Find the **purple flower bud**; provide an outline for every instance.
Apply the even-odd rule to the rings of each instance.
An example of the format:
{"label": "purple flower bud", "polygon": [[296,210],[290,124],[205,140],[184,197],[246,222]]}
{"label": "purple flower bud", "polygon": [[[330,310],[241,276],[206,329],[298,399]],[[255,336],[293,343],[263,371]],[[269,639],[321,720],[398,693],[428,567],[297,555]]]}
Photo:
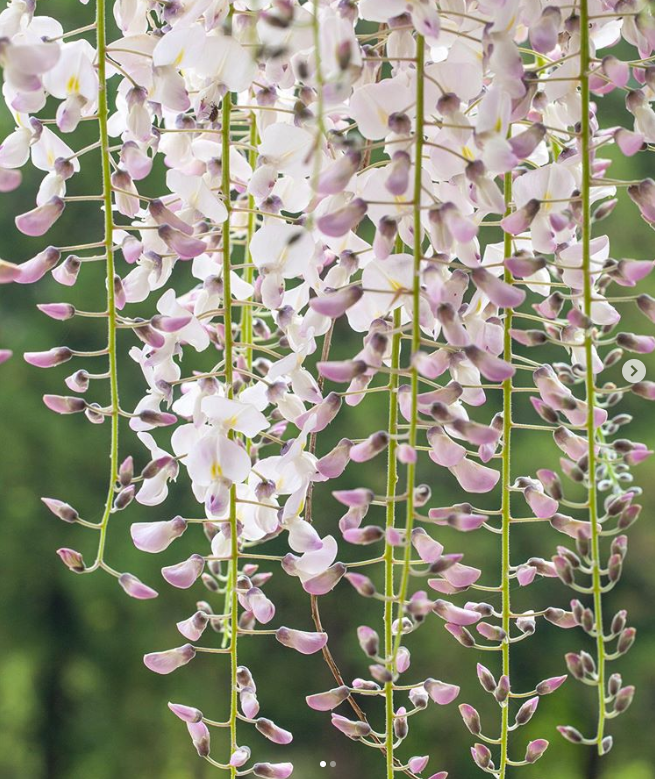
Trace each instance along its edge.
{"label": "purple flower bud", "polygon": [[311,595],[320,596],[324,595],[333,590],[346,572],[348,568],[343,564],[338,562],[330,566],[325,572],[302,582],[303,589]]}
{"label": "purple flower bud", "polygon": [[52,271],[52,275],[57,282],[65,286],[73,286],[76,282],[81,266],[79,258],[74,255],[69,255],[61,265]]}
{"label": "purple flower bud", "polygon": [[53,303],[49,304],[40,304],[36,307],[42,312],[51,318],[57,320],[66,320],[75,316],[76,310],[74,306],[66,303]]}
{"label": "purple flower bud", "polygon": [[343,536],[344,540],[349,543],[359,545],[367,545],[375,543],[381,540],[385,535],[384,529],[378,526],[370,525],[362,528],[351,528],[344,531]]}
{"label": "purple flower bud", "polygon": [[376,589],[370,578],[362,574],[354,573],[346,573],[344,578],[348,580],[352,586],[356,589],[359,594],[365,597],[371,597],[376,593]]}
{"label": "purple flower bud", "polygon": [[655,337],[651,336],[637,335],[629,333],[619,333],[616,337],[616,343],[620,346],[628,351],[641,354],[651,353],[655,348]]}
{"label": "purple flower bud", "polygon": [[360,626],[357,631],[358,640],[361,648],[367,656],[374,657],[379,653],[379,636],[372,628],[365,626]]}
{"label": "purple flower bud", "polygon": [[258,731],[269,740],[275,743],[283,745],[291,743],[293,739],[292,734],[276,725],[272,720],[264,718],[260,718],[255,722],[255,726]]}
{"label": "purple flower bud", "polygon": [[203,241],[174,228],[166,223],[158,228],[157,232],[160,238],[164,241],[171,251],[178,255],[181,260],[187,260],[192,259],[202,254],[207,250],[207,246]]}
{"label": "purple flower bud", "polygon": [[516,725],[521,726],[527,724],[533,716],[539,704],[539,697],[535,696],[524,703],[517,711],[515,721]]}
{"label": "purple flower bud", "polygon": [[506,675],[502,675],[500,678],[494,694],[495,699],[500,703],[504,702],[508,699],[511,689],[509,677]]}
{"label": "purple flower bud", "polygon": [[196,651],[194,647],[190,644],[186,644],[179,647],[168,650],[146,654],[143,659],[145,664],[148,669],[156,673],[163,674],[168,674],[180,667],[187,664],[195,657]]}
{"label": "purple flower bud", "polygon": [[158,597],[158,594],[155,590],[141,582],[137,577],[129,573],[123,573],[118,579],[118,583],[129,596],[141,600],[152,599]]}
{"label": "purple flower bud", "polygon": [[464,348],[464,352],[468,358],[480,371],[484,377],[493,382],[501,382],[512,377],[515,374],[516,370],[513,366],[502,359],[494,356],[484,351],[473,345],[469,345]]}
{"label": "purple flower bud", "polygon": [[366,214],[368,207],[365,201],[360,198],[355,198],[349,204],[338,210],[324,215],[319,218],[317,222],[318,229],[327,236],[332,237],[341,237],[345,235],[357,225]]}
{"label": "purple flower bud", "polygon": [[545,695],[550,694],[556,690],[565,682],[568,677],[564,675],[562,676],[552,677],[544,680],[537,685],[536,689],[537,695]]}
{"label": "purple flower bud", "polygon": [[[527,231],[541,208],[540,200],[532,199],[524,206],[505,217],[501,221],[501,226],[505,232],[515,236]],[[519,264],[515,258],[508,258],[505,262],[506,266],[512,274],[523,278],[531,273],[522,274],[523,267]],[[515,274],[515,270],[520,271]]]}
{"label": "purple flower bud", "polygon": [[371,435],[366,439],[360,443],[353,445],[350,450],[350,459],[354,462],[360,463],[365,462],[373,458],[387,447],[389,440],[389,434],[385,431],[380,431]]}
{"label": "purple flower bud", "polygon": [[625,628],[620,635],[617,644],[617,652],[620,654],[626,654],[634,643],[636,636],[636,628]]}
{"label": "purple flower bud", "polygon": [[397,151],[393,155],[387,168],[388,174],[385,182],[385,186],[388,192],[394,196],[400,196],[405,194],[409,186],[409,177],[411,166],[411,159],[409,154],[404,151]]}
{"label": "purple flower bud", "polygon": [[250,758],[251,754],[251,751],[249,747],[245,746],[246,747],[237,747],[230,757],[229,765],[235,767],[240,767],[246,764]]}
{"label": "purple flower bud", "polygon": [[203,634],[209,622],[209,615],[203,611],[198,611],[187,619],[176,623],[177,630],[189,641],[198,641]]}
{"label": "purple flower bud", "polygon": [[295,630],[285,627],[280,627],[276,632],[275,637],[283,645],[294,649],[302,654],[310,655],[320,651],[327,644],[328,638],[327,634],[323,632],[310,632]]}
{"label": "purple flower bud", "polygon": [[87,569],[81,554],[75,550],[68,548],[61,548],[57,550],[57,554],[65,565],[73,572],[80,573]]}
{"label": "purple flower bud", "polygon": [[445,683],[441,681],[430,678],[425,681],[423,685],[432,700],[439,705],[447,705],[454,701],[459,694],[460,690],[459,686],[451,684]]}
{"label": "purple flower bud", "polygon": [[462,626],[466,626],[474,624],[480,620],[481,614],[476,611],[459,607],[445,600],[436,600],[433,609],[435,613],[447,622],[453,625]]}
{"label": "purple flower bud", "polygon": [[581,733],[576,729],[570,726],[557,726],[558,732],[567,740],[573,743],[582,743],[584,739]]}
{"label": "purple flower bud", "polygon": [[339,290],[328,291],[322,296],[312,298],[309,302],[310,308],[318,313],[333,319],[340,317],[350,308],[361,299],[364,289],[360,286],[349,286]]}
{"label": "purple flower bud", "polygon": [[400,707],[395,713],[393,723],[393,729],[396,739],[402,740],[408,736],[408,720],[405,715],[407,710],[403,707]]}
{"label": "purple flower bud", "polygon": [[368,723],[361,721],[353,721],[336,714],[331,714],[331,720],[334,727],[335,727],[348,737],[354,740],[368,736],[372,730]]}
{"label": "purple flower bud", "polygon": [[631,704],[634,697],[635,690],[635,686],[627,686],[620,689],[614,701],[614,712],[622,713],[628,709]]}
{"label": "purple flower bud", "polygon": [[162,568],[162,575],[167,582],[173,586],[182,589],[186,589],[192,586],[201,574],[203,570],[205,561],[201,555],[193,554],[186,560],[177,564]]}
{"label": "purple flower bud", "polygon": [[134,546],[144,552],[163,552],[175,539],[180,537],[187,527],[186,521],[179,516],[167,521],[155,522],[135,522],[130,528],[130,532]]}
{"label": "purple flower bud", "polygon": [[346,438],[342,438],[333,450],[318,460],[316,466],[319,473],[327,479],[334,479],[340,476],[345,469],[349,461],[349,452],[354,443]]}
{"label": "purple flower bud", "polygon": [[459,711],[466,726],[473,735],[479,735],[481,732],[481,723],[479,714],[475,708],[467,704],[461,704],[459,707]]}
{"label": "purple flower bud", "polygon": [[65,206],[64,200],[55,196],[44,204],[30,211],[20,215],[15,218],[15,224],[19,231],[25,235],[36,237],[44,235],[60,217],[64,210]]}
{"label": "purple flower bud", "polygon": [[204,757],[208,757],[210,750],[210,733],[206,724],[202,721],[194,723],[187,723],[187,728],[199,756]]}
{"label": "purple flower bud", "polygon": [[68,376],[65,380],[66,385],[70,390],[78,392],[85,392],[88,390],[90,379],[88,372],[82,369],[81,369]]}
{"label": "purple flower bud", "polygon": [[40,499],[54,515],[66,522],[75,523],[79,517],[79,513],[67,503],[54,499],[45,497]]}
{"label": "purple flower bud", "polygon": [[48,395],[43,395],[44,404],[51,410],[60,414],[69,414],[82,412],[86,407],[86,402],[80,398],[68,396]]}
{"label": "purple flower bud", "polygon": [[255,763],[253,767],[253,774],[257,777],[264,779],[287,779],[293,772],[293,765],[290,763]]}
{"label": "purple flower bud", "polygon": [[202,712],[196,708],[191,707],[180,704],[177,704],[169,702],[168,705],[169,709],[181,720],[188,723],[193,723],[201,721],[203,718]]}
{"label": "purple flower bud", "polygon": [[492,756],[490,750],[484,744],[476,743],[471,749],[471,753],[474,761],[481,769],[493,768]]}
{"label": "purple flower bud", "polygon": [[472,271],[471,277],[476,287],[486,294],[493,303],[502,308],[516,308],[520,306],[525,299],[526,293],[516,287],[510,285],[495,276],[488,271],[482,268],[477,268]]}
{"label": "purple flower bud", "polygon": [[168,426],[177,422],[177,418],[174,414],[166,412],[158,412],[150,409],[146,409],[141,411],[138,416],[141,421],[151,426],[158,427]]}
{"label": "purple flower bud", "polygon": [[70,360],[73,356],[73,352],[67,347],[57,347],[43,352],[28,352],[24,353],[24,358],[27,363],[40,368],[47,368],[56,366],[64,363]]}
{"label": "purple flower bud", "polygon": [[368,506],[374,497],[374,493],[371,490],[363,488],[355,488],[357,489],[335,491],[331,494],[341,503],[349,507],[357,507]]}
{"label": "purple flower bud", "polygon": [[120,511],[126,508],[131,503],[134,498],[136,489],[134,485],[131,485],[119,491],[116,497],[113,507],[114,511]]}
{"label": "purple flower bud", "polygon": [[425,562],[430,563],[434,563],[440,558],[443,551],[443,545],[431,538],[423,528],[414,528],[412,532],[411,541],[421,559]]}
{"label": "purple flower bud", "polygon": [[531,763],[535,762],[544,754],[550,743],[544,739],[537,739],[530,742],[527,747],[525,757],[526,762]]}
{"label": "purple flower bud", "polygon": [[351,695],[350,694],[348,686],[341,686],[325,692],[307,696],[306,701],[309,707],[318,711],[330,711],[338,706]]}
{"label": "purple flower bud", "polygon": [[471,633],[463,627],[448,622],[445,626],[446,630],[463,646],[469,648],[475,646],[475,640]]}

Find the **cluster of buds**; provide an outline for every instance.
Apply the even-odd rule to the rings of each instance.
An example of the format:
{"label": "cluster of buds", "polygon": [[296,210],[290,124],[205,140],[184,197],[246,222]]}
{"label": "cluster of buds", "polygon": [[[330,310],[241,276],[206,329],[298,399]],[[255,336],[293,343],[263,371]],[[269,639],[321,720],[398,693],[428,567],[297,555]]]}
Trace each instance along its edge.
{"label": "cluster of buds", "polygon": [[[643,444],[616,437],[631,417],[612,411],[627,391],[655,401],[655,384],[644,381],[625,387],[599,374],[619,368],[625,354],[653,352],[655,337],[616,331],[625,302],[655,322],[655,300],[644,294],[615,295],[614,285],[633,288],[651,271],[654,262],[611,258],[608,235],[593,235],[593,226],[611,215],[619,189],[599,151],[614,144],[629,157],[655,141],[654,21],[648,6],[582,1],[575,7],[521,2],[465,2],[459,11],[439,7],[436,0],[265,0],[113,5],[121,37],[107,41],[107,0],[96,0],[96,24],[69,31],[22,0],[12,0],[0,16],[0,51],[5,97],[17,126],[0,147],[0,190],[13,191],[28,160],[44,174],[33,209],[16,217],[16,228],[27,236],[44,236],[66,209],[96,201],[104,234],[92,243],[47,248],[25,263],[0,262],[0,283],[34,283],[47,274],[71,289],[88,261],[106,264],[106,309],[97,313],[65,301],[38,306],[53,321],[84,317],[107,324],[107,345],[92,353],[65,346],[24,354],[28,364],[45,369],[81,359],[106,358],[106,372],[78,368],[64,381],[71,394],[44,396],[47,408],[110,426],[108,491],[101,519],[91,523],[61,499],[43,498],[53,515],[98,534],[93,564],[72,548],[58,550],[64,565],[80,575],[103,569],[133,598],[151,600],[158,591],[106,562],[107,525],[117,512],[164,503],[170,482],[184,476],[203,516],[133,522],[130,533],[138,550],[161,554],[181,535],[198,532],[198,550],[160,573],[175,588],[205,587],[207,595],[176,628],[187,643],[144,656],[146,668],[167,675],[202,653],[224,655],[230,665],[229,718],[217,722],[189,704],[170,704],[202,758],[231,775],[286,779],[294,769],[289,762],[257,762],[241,740],[250,728],[283,747],[293,735],[259,713],[255,674],[238,661],[241,640],[276,641],[303,654],[323,653],[337,686],[307,696],[309,708],[330,712],[334,728],[384,757],[387,778],[423,775],[431,756],[400,754],[409,742],[411,717],[459,697],[458,681],[411,675],[412,643],[451,641],[498,657],[498,670],[478,664],[480,686],[499,704],[499,727],[487,732],[472,704],[459,705],[477,767],[498,777],[541,758],[549,744],[543,737],[518,745],[514,735],[567,677],[536,678],[532,691],[512,687],[513,649],[548,622],[563,628],[582,627],[596,649],[566,655],[570,675],[598,690],[598,729],[587,738],[571,725],[559,728],[566,740],[610,750],[606,721],[628,708],[634,691],[605,665],[629,650],[636,633],[620,610],[606,628],[602,597],[619,581],[627,549],[625,531],[640,515],[631,470],[651,454]],[[346,685],[323,628],[319,602],[336,588],[380,604],[379,625],[361,625],[356,634],[369,668]],[[265,591],[274,569],[295,578],[313,630],[279,626],[275,604]],[[514,610],[510,595],[538,579],[560,580],[577,595],[568,608]],[[144,377],[144,394],[132,411],[119,404],[118,352],[120,332],[133,337],[127,352]],[[574,544],[516,561],[510,555],[510,536],[521,531],[528,547],[533,523],[546,523]],[[512,442],[528,437],[546,452],[550,437],[561,452],[560,468],[529,471],[512,456]],[[342,409],[360,407],[369,430],[324,451],[322,431],[340,427]],[[635,127],[601,128],[600,97],[623,90]],[[85,161],[100,155],[100,195],[69,194]],[[655,225],[655,183],[632,182],[626,191],[647,222]],[[119,452],[119,431],[125,424],[149,453],[141,470]],[[99,141],[76,151],[65,142],[82,122],[97,122]],[[497,540],[499,565],[478,561],[470,532]],[[384,460],[380,486],[359,483],[358,464]],[[314,510],[320,490],[343,507],[337,522]],[[211,754],[211,728],[229,731],[229,755]],[[376,729],[358,701],[378,699],[384,725]],[[624,40],[639,57],[625,62],[603,50]],[[387,401],[386,426],[365,412],[381,393]],[[356,355],[333,359],[335,332],[343,346],[362,339]],[[165,190],[155,198],[140,191],[164,168]],[[286,555],[262,554],[257,548],[284,536]],[[101,382],[109,384],[108,404],[87,399]],[[457,502],[440,506],[440,485],[460,494]],[[154,296],[149,319],[130,312]],[[352,547],[377,551],[354,561]],[[347,490],[335,482],[344,477],[358,482]]]}

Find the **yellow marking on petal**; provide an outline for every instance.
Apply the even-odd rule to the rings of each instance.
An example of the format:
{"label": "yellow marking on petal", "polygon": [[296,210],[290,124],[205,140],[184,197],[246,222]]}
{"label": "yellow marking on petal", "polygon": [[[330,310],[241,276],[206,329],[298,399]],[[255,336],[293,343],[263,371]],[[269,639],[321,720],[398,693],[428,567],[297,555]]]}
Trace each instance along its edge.
{"label": "yellow marking on petal", "polygon": [[66,88],[68,94],[75,94],[79,93],[80,88],[80,84],[79,79],[75,74],[69,78]]}
{"label": "yellow marking on petal", "polygon": [[216,480],[224,474],[220,465],[217,461],[214,461],[211,466],[211,471],[210,469],[212,480]]}
{"label": "yellow marking on petal", "polygon": [[179,67],[184,58],[185,53],[185,49],[183,48],[182,48],[176,58],[174,62],[174,66]]}
{"label": "yellow marking on petal", "polygon": [[468,146],[463,146],[461,149],[462,156],[464,156],[467,160],[471,161],[475,161],[475,157],[473,153]]}

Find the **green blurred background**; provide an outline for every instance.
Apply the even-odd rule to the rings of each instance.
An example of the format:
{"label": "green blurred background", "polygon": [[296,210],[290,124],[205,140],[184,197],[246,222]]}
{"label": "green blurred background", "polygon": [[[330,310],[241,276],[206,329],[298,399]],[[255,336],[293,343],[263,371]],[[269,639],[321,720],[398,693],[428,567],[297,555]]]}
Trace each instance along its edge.
{"label": "green blurred background", "polygon": [[[218,774],[196,756],[185,728],[165,707],[168,700],[195,705],[216,720],[227,712],[227,658],[203,656],[169,677],[154,676],[141,663],[143,653],[183,643],[173,624],[192,613],[196,599],[212,598],[199,584],[189,592],[174,591],[161,580],[159,569],[207,546],[197,525],[161,556],[136,552],[129,537],[129,523],[198,514],[183,472],[165,504],[152,509],[133,504],[110,523],[108,562],[159,588],[163,597],[146,603],[130,600],[108,576],[75,577],[54,556],[58,546],[73,546],[93,559],[95,534],[57,522],[38,500],[43,495],[70,501],[89,521],[99,519],[106,488],[108,427],[91,425],[79,416],[61,418],[46,410],[40,398],[47,392],[61,392],[72,365],[42,372],[25,364],[20,353],[64,344],[77,349],[100,349],[105,335],[99,319],[55,323],[36,311],[35,303],[67,301],[87,310],[101,309],[104,295],[103,267],[86,265],[75,288],[62,288],[50,276],[36,285],[0,288],[0,347],[14,349],[14,358],[0,369],[0,625],[0,779],[150,779],[197,779]],[[592,751],[565,743],[555,732],[556,724],[572,724],[589,734],[595,726],[594,691],[570,680],[557,694],[544,698],[533,722],[514,736],[512,756],[520,760],[528,738],[549,738],[553,746],[537,765],[521,769],[524,779],[654,779],[650,730],[655,706],[655,624],[652,613],[655,585],[653,512],[655,460],[636,468],[637,482],[645,487],[643,516],[630,533],[630,552],[621,585],[607,600],[607,614],[626,607],[640,637],[629,655],[614,665],[639,690],[630,711],[608,725],[617,742],[611,755],[599,762]],[[304,695],[334,686],[321,656],[303,657],[267,638],[241,640],[240,658],[254,673],[264,716],[270,715],[296,737],[289,747],[272,746],[245,724],[240,729],[240,743],[251,745],[256,760],[294,761],[298,779],[339,777],[377,779],[383,775],[382,756],[337,734],[326,715],[307,709]],[[479,707],[487,733],[498,732],[498,709],[480,689],[475,676],[476,661],[495,667],[496,657],[462,648],[447,635],[440,620],[433,618],[408,642],[414,659],[407,679],[439,678],[462,685],[461,701]],[[433,758],[425,775],[447,768],[452,779],[480,776],[467,751],[472,742],[455,709],[434,706],[410,721],[411,731],[399,755],[431,754]],[[366,675],[367,660],[357,646],[355,631],[360,623],[381,629],[380,603],[358,598],[345,581],[320,603],[332,650],[347,680]],[[512,649],[514,689],[530,689],[542,678],[564,672],[563,652],[592,647],[581,631],[561,631],[540,621],[536,636]],[[44,243],[16,233],[13,216],[31,208],[40,177],[27,168],[22,189],[2,197],[0,215],[0,257],[17,262],[35,255]],[[612,257],[653,258],[653,234],[624,195],[613,215],[600,226],[612,236]],[[343,433],[356,437],[386,426],[384,397],[375,394],[355,409],[344,408],[334,427],[321,437],[320,453],[326,452]],[[487,583],[496,583],[499,562],[497,537],[444,530],[439,534],[448,551],[466,551],[466,562],[484,566]],[[275,623],[312,630],[308,599],[294,581],[278,571],[266,590],[279,608]],[[71,204],[47,240],[61,245],[99,239],[102,218],[92,204]],[[534,475],[535,469],[556,463],[559,452],[547,433],[516,433],[513,450],[514,474]],[[527,525],[513,531],[513,563],[537,554],[548,558],[565,538],[551,529]],[[566,604],[571,593],[551,580],[515,593],[515,608]],[[133,336],[121,332],[121,400],[131,410],[144,390],[139,369],[125,356]],[[622,409],[635,415],[626,435],[655,446],[655,407],[628,397]],[[432,505],[446,505],[462,497],[450,475],[425,463],[419,476],[433,488]],[[339,487],[365,485],[384,492],[384,466],[380,459],[347,469]],[[335,531],[341,511],[326,488],[316,488],[314,518],[322,535]],[[89,154],[82,161],[82,172],[70,182],[69,194],[97,194],[99,159]],[[639,178],[654,173],[649,153],[643,153],[612,167],[614,177]],[[61,3],[66,28],[87,22],[93,10],[75,3]],[[138,469],[146,463],[146,453],[131,431],[123,429],[121,455],[134,454]],[[620,97],[604,100],[603,127],[627,120]],[[334,357],[352,355],[359,343],[342,328],[335,339]],[[650,324],[629,304],[621,329],[647,332]],[[211,355],[185,356],[184,371],[211,364]],[[94,123],[86,123],[72,146],[80,148],[93,140]],[[193,284],[188,267],[180,263],[175,270],[181,291]],[[381,702],[366,706],[374,726],[381,727]],[[0,138],[11,132],[11,118],[5,109],[0,120]],[[488,419],[498,407],[498,397],[475,416]],[[215,757],[225,759],[225,744],[215,736]],[[559,353],[540,350],[538,359],[564,359]],[[102,401],[105,388],[96,383],[89,394]],[[144,187],[145,194],[158,193],[158,180]],[[655,375],[655,359],[646,357],[650,379]],[[643,289],[655,293],[655,282],[648,280]],[[524,398],[517,403],[517,417],[525,409]],[[620,381],[618,367],[606,378]],[[372,509],[369,521],[381,521]],[[281,542],[269,551],[285,551]],[[484,505],[497,505],[497,494]]]}

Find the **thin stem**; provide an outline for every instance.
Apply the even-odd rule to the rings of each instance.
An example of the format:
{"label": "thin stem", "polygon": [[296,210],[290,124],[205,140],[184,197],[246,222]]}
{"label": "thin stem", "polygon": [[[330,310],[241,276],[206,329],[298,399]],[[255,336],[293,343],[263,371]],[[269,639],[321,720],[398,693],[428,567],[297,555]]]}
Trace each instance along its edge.
{"label": "thin stem", "polygon": [[98,57],[98,77],[99,81],[98,104],[98,116],[102,170],[104,214],[104,238],[102,244],[106,253],[107,315],[107,347],[110,388],[110,408],[111,424],[109,481],[104,511],[101,521],[97,555],[93,568],[103,566],[108,524],[111,513],[118,470],[119,442],[119,398],[117,368],[116,334],[117,330],[117,314],[114,281],[115,272],[112,209],[111,165],[109,148],[107,82],[106,65],[106,0],[97,0],[96,15],[96,37]]}
{"label": "thin stem", "polygon": [[[416,115],[413,202],[413,273],[412,306],[413,310],[411,347],[412,355],[419,351],[421,335],[419,320],[420,302],[420,268],[422,257],[422,232],[420,202],[422,179],[422,167],[421,163],[424,143],[424,89],[425,85],[424,72],[425,42],[423,36],[418,35],[416,41],[417,72],[416,77]],[[416,470],[416,463],[410,462],[407,466],[406,489],[406,518],[405,529],[407,542],[405,547],[404,562],[401,574],[398,596],[399,610],[399,625],[395,638],[391,662],[395,665],[402,638],[401,622],[407,594],[412,547],[409,541],[412,532],[415,512],[414,501],[414,490]],[[411,415],[408,436],[408,445],[414,450],[417,442],[419,378],[417,369],[413,364],[410,370],[411,384]]]}
{"label": "thin stem", "polygon": [[[502,662],[502,674],[509,678],[510,670],[510,645],[509,641],[510,629],[511,602],[510,597],[511,590],[510,570],[511,486],[511,443],[512,421],[512,397],[513,387],[512,378],[508,377],[503,383],[503,440],[501,474],[502,478],[502,526],[501,559],[502,615],[502,627],[508,638],[501,644]],[[508,760],[509,722],[509,704],[507,700],[501,708],[501,718],[499,779],[505,779]],[[512,338],[511,333],[513,310],[508,307],[505,311],[504,326],[504,359],[511,364],[512,358]],[[505,216],[511,214],[512,176],[509,171],[504,177]],[[510,233],[504,233],[504,258],[511,256],[512,242]],[[505,266],[504,279],[505,283],[513,283],[513,276]]]}
{"label": "thin stem", "polygon": [[[387,459],[387,473],[386,494],[391,497],[395,496],[398,474],[396,452],[398,444],[395,437],[398,431],[398,409],[397,396],[399,384],[399,375],[391,374],[388,388],[389,393],[388,432],[390,436]],[[393,652],[393,632],[392,634],[394,587],[394,548],[386,539],[384,558],[385,585],[384,624],[384,649],[385,657],[392,658]],[[393,747],[394,741],[393,718],[393,679],[385,684],[385,731],[387,779],[392,779],[394,772]],[[398,368],[400,363],[401,340],[400,321],[401,309],[397,308],[394,313],[394,327],[396,331],[392,339],[391,356],[391,368]],[[386,509],[386,529],[393,528],[395,523],[395,500],[389,500]],[[393,676],[395,672],[395,664],[391,658],[386,666]]]}
{"label": "thin stem", "polygon": [[[603,637],[602,590],[600,555],[600,534],[598,528],[597,490],[596,475],[597,460],[596,449],[596,433],[594,417],[595,407],[595,385],[593,369],[593,328],[588,328],[585,333],[584,345],[586,366],[585,375],[585,388],[587,407],[586,427],[588,442],[588,492],[589,518],[591,529],[591,553],[592,581],[597,651],[597,686],[599,706],[598,725],[595,741],[598,753],[602,755],[602,746],[605,722],[605,649]],[[591,173],[590,148],[591,138],[589,73],[590,61],[589,16],[588,0],[580,0],[580,73],[581,95],[582,213],[582,260],[584,313],[590,320],[593,295],[591,269]]]}
{"label": "thin stem", "polygon": [[[222,101],[222,185],[224,200],[228,214],[222,228],[223,268],[224,335],[225,343],[224,348],[226,395],[230,400],[233,396],[233,373],[234,351],[232,323],[231,268],[230,220],[231,210],[230,185],[230,129],[232,97],[228,91]],[[238,592],[237,588],[239,557],[238,530],[236,507],[236,484],[230,486],[230,553],[228,586],[230,623],[230,639],[229,650],[231,662],[230,718],[230,754],[237,749],[237,729],[238,707],[237,675],[238,661],[237,651],[238,627]],[[234,779],[238,773],[236,767],[230,766],[230,776]],[[233,439],[234,431],[230,430],[228,436]]]}

